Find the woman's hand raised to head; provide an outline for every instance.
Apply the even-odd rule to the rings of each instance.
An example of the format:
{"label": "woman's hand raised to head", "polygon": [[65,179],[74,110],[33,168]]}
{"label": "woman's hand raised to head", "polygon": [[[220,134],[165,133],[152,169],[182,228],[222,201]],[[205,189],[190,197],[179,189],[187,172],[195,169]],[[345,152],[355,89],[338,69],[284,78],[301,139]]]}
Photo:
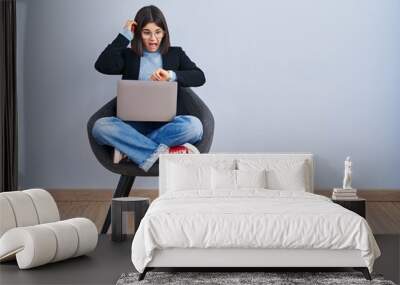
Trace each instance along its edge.
{"label": "woman's hand raised to head", "polygon": [[150,79],[154,81],[168,81],[170,79],[170,75],[168,71],[161,68],[159,68],[151,75]]}
{"label": "woman's hand raised to head", "polygon": [[124,26],[124,29],[127,29],[130,30],[133,34],[137,25],[137,23],[133,20],[127,20]]}

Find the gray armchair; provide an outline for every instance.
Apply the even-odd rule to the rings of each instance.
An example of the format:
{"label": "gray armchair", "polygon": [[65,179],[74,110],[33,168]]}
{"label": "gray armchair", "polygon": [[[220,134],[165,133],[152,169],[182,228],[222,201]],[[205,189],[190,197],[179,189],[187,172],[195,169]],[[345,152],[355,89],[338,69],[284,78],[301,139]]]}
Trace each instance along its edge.
{"label": "gray armchair", "polygon": [[[87,124],[88,135],[91,148],[97,159],[104,167],[110,171],[121,175],[117,188],[114,192],[113,197],[125,197],[129,195],[131,189],[135,179],[138,176],[159,176],[158,167],[159,169],[158,161],[146,172],[141,169],[134,163],[130,161],[117,164],[113,164],[113,148],[109,146],[99,145],[92,135],[92,131],[94,124],[99,118],[112,116],[116,116],[116,97],[106,104],[94,114],[92,115]],[[195,145],[201,153],[205,153],[209,152],[212,143],[214,130],[214,119],[212,113],[201,99],[194,93],[192,89],[180,87],[178,90],[177,107],[177,115],[191,115],[197,117],[202,122],[203,128],[203,135],[202,140],[195,144]],[[109,208],[101,233],[107,233],[110,224],[111,218]]]}

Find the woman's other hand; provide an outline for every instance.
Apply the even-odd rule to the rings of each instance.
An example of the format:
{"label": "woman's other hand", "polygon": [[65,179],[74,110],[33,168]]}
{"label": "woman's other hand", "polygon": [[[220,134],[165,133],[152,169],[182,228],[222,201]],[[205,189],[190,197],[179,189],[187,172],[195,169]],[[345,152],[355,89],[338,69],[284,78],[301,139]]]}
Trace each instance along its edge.
{"label": "woman's other hand", "polygon": [[150,79],[154,81],[168,81],[170,79],[170,75],[168,71],[161,68],[159,68],[151,75]]}
{"label": "woman's other hand", "polygon": [[130,30],[133,34],[137,25],[137,23],[133,20],[127,20],[124,26],[124,29],[127,29]]}

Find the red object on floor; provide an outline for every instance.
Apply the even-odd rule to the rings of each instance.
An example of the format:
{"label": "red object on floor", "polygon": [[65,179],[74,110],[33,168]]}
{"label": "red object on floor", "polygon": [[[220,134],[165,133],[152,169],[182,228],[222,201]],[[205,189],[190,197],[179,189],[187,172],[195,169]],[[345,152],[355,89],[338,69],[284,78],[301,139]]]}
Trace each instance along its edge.
{"label": "red object on floor", "polygon": [[169,153],[172,154],[178,154],[182,153],[184,154],[189,153],[189,149],[185,146],[179,145],[180,146],[175,146],[169,147]]}

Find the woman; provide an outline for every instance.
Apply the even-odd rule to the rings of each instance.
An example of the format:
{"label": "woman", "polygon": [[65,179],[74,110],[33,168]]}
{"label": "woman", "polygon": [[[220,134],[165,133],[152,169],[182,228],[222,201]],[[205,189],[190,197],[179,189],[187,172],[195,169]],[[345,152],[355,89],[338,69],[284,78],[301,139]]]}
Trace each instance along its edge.
{"label": "woman", "polygon": [[[140,9],[137,13],[134,21],[128,19],[123,30],[101,54],[95,63],[95,67],[99,72],[112,75],[117,74],[122,74],[122,79],[137,80],[170,81],[177,81],[179,87],[194,87],[203,85],[205,81],[204,74],[190,59],[180,47],[171,47],[167,23],[161,11],[156,6],[147,6]],[[115,147],[114,156],[114,163],[117,163],[126,156],[133,161],[142,169],[147,172],[156,161],[160,153],[200,153],[193,144],[201,140],[203,133],[201,121],[197,117],[186,115],[179,115],[169,122],[125,122],[116,117],[104,117],[95,122],[92,133],[98,143]],[[127,47],[130,41],[131,48]]]}

